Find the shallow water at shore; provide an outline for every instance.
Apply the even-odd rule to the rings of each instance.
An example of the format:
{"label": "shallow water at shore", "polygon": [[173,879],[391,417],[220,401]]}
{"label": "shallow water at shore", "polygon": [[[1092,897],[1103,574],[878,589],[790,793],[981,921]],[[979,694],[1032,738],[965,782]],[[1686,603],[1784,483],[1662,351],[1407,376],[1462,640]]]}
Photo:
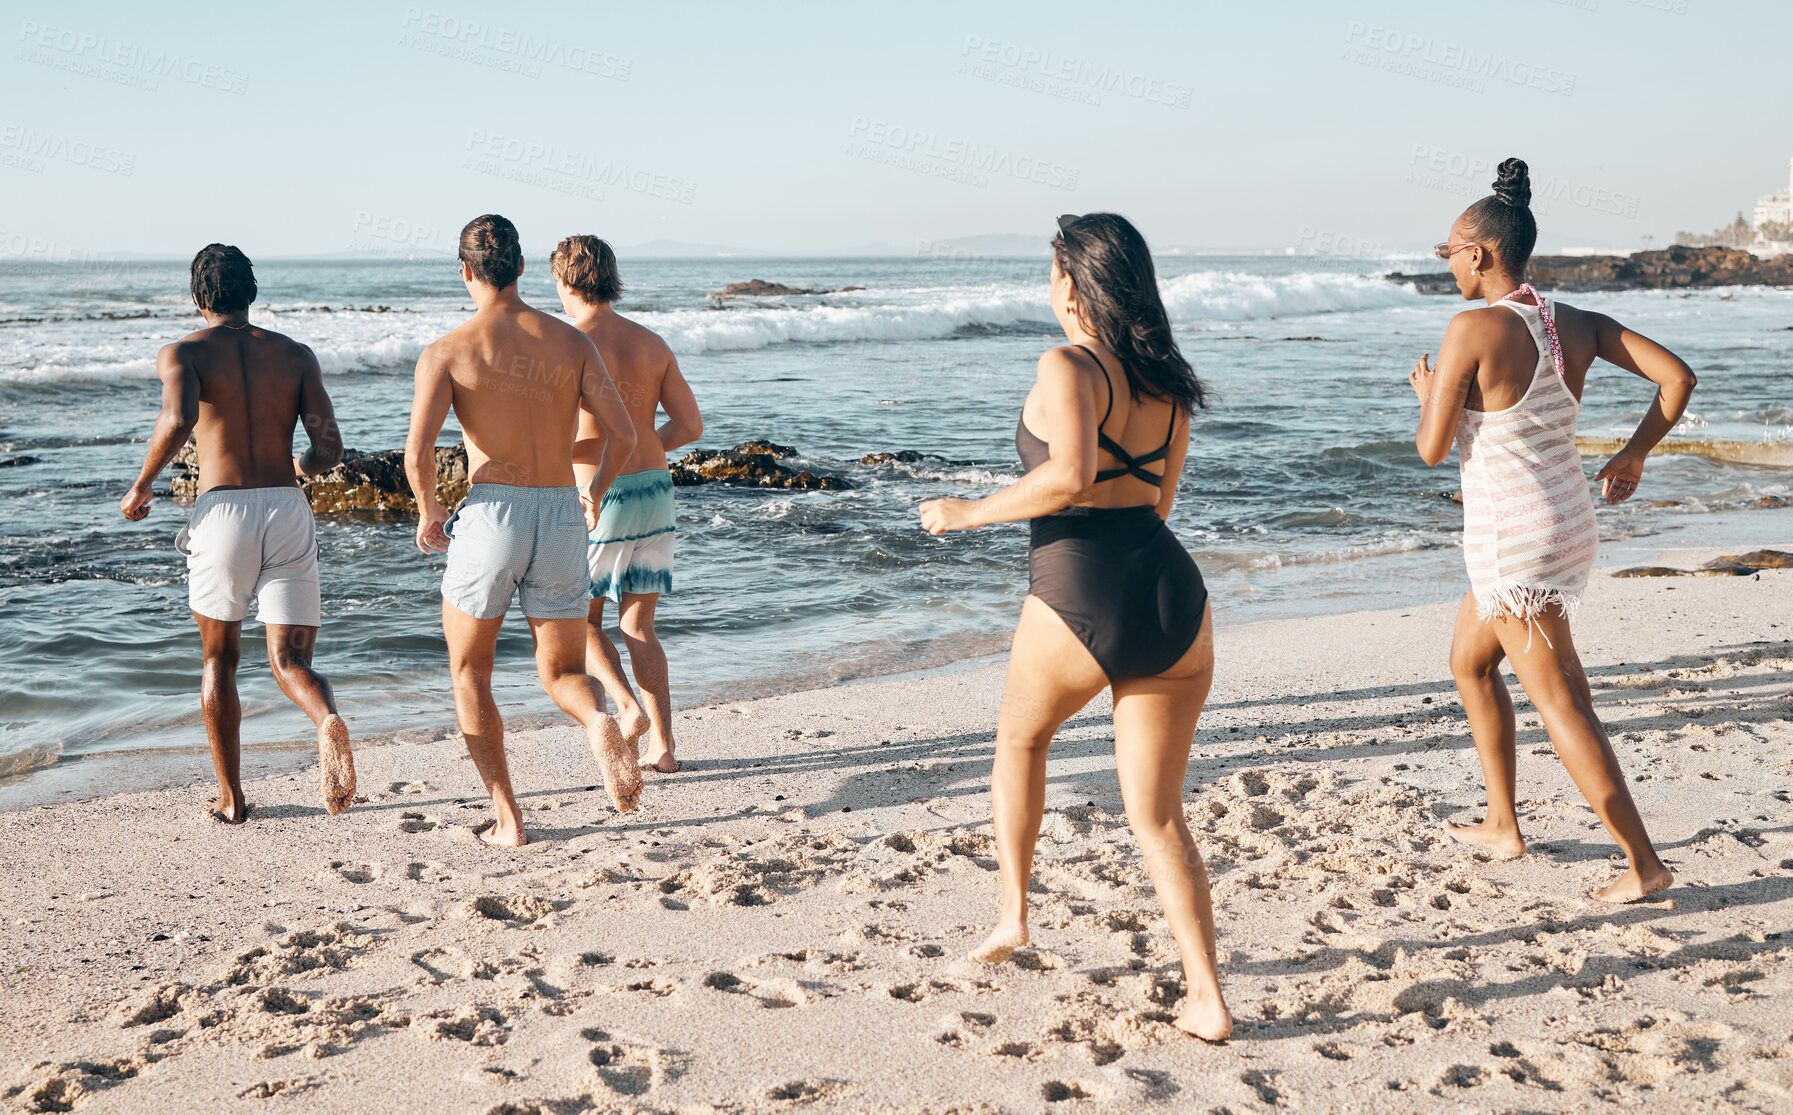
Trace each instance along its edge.
{"label": "shallow water at shore", "polygon": [[[1039,353],[1058,341],[1044,304],[1043,260],[625,261],[625,308],[669,337],[703,403],[711,448],[762,436],[799,447],[804,465],[852,478],[848,493],[680,489],[677,590],[660,611],[680,706],[905,670],[1001,651],[1025,586],[1025,528],[1016,525],[936,541],[915,527],[915,504],[937,494],[977,495],[1017,476],[1012,427]],[[1463,590],[1453,467],[1425,470],[1410,447],[1414,406],[1404,375],[1418,353],[1434,349],[1457,300],[1422,296],[1374,277],[1304,259],[1177,257],[1160,261],[1166,299],[1185,349],[1220,396],[1198,423],[1171,525],[1199,559],[1224,622],[1452,599]],[[157,399],[154,350],[192,327],[181,265],[0,271],[0,458],[36,461],[0,469],[0,656],[12,674],[0,699],[0,774],[95,751],[198,745],[197,639],[185,608],[184,570],[170,542],[187,510],[161,500],[145,523],[123,523],[114,505],[138,466]],[[360,735],[434,730],[452,721],[438,621],[440,561],[416,553],[407,522],[335,517],[320,523],[327,619],[318,653]],[[317,349],[350,446],[373,451],[402,444],[415,352],[465,314],[440,262],[264,262],[256,319]],[[1793,291],[1591,294],[1570,300],[1613,313],[1682,352],[1703,378],[1685,436],[1753,440],[1784,435],[1793,417],[1777,372],[1793,354]],[[1601,510],[1607,562],[1688,542],[1747,545],[1784,536],[1787,512],[1739,510],[1764,495],[1793,495],[1792,473],[1693,457],[1653,459],[1643,500],[1680,503]],[[251,623],[243,679],[245,740],[304,740],[310,732],[261,670]],[[1605,367],[1591,374],[1583,433],[1626,435],[1649,399],[1647,384]],[[549,713],[528,665],[527,632],[513,623],[502,640],[499,700],[516,715]],[[811,287],[866,286],[866,291],[711,308],[707,293],[754,276]],[[936,455],[920,464],[861,465],[861,455],[901,448]],[[539,275],[525,276],[525,297],[552,307],[552,293]]]}

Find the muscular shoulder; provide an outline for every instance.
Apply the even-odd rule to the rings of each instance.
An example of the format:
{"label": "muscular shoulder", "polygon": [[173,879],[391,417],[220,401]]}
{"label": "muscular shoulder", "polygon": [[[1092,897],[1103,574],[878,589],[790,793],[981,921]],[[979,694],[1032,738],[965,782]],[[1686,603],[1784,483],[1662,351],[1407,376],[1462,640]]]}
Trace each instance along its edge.
{"label": "muscular shoulder", "polygon": [[617,319],[626,347],[634,358],[646,364],[663,363],[672,357],[670,347],[660,335],[648,327],[619,315]]}

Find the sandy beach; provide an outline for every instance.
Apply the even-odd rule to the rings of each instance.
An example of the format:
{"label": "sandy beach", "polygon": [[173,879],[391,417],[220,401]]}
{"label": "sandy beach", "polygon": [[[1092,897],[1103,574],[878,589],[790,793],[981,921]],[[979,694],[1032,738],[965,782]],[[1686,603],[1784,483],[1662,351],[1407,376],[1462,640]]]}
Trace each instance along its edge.
{"label": "sandy beach", "polygon": [[[1067,724],[1055,748],[1035,886],[1035,946],[993,969],[963,959],[996,914],[987,782],[1002,662],[680,712],[682,772],[651,779],[638,815],[612,812],[580,733],[570,726],[514,733],[509,751],[534,843],[513,855],[481,848],[471,834],[488,809],[458,737],[367,747],[358,754],[362,802],[339,818],[324,815],[314,768],[266,774],[247,784],[253,823],[230,830],[204,819],[208,769],[193,753],[188,784],[0,812],[6,996],[0,1002],[0,1105],[27,1111],[574,1112],[1013,1111],[1793,1110],[1793,868],[1793,569],[1749,576],[1625,581],[1597,572],[1578,622],[1578,643],[1616,749],[1677,885],[1649,902],[1613,909],[1581,896],[1615,872],[1614,848],[1556,760],[1530,706],[1520,705],[1520,799],[1532,854],[1504,863],[1441,838],[1440,818],[1477,814],[1481,777],[1446,665],[1451,605],[1232,626],[1217,602],[1217,681],[1189,774],[1185,809],[1213,876],[1225,986],[1239,1027],[1223,1047],[1190,1041],[1168,1024],[1181,993],[1176,956],[1118,802],[1105,702]],[[1668,553],[1664,564],[1691,565],[1715,553]]]}

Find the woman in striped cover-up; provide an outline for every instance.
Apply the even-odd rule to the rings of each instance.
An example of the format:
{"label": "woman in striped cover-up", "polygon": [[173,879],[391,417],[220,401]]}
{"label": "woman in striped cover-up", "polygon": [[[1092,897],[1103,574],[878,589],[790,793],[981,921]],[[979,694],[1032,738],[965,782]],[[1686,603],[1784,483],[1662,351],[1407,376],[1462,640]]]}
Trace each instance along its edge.
{"label": "woman in striped cover-up", "polygon": [[1592,896],[1609,901],[1632,901],[1669,887],[1674,878],[1655,853],[1598,716],[1569,629],[1598,549],[1594,507],[1574,439],[1586,374],[1597,356],[1658,385],[1655,400],[1630,441],[1596,475],[1607,503],[1619,503],[1635,495],[1647,454],[1680,419],[1695,383],[1693,373],[1675,354],[1604,316],[1544,299],[1523,278],[1537,235],[1526,163],[1510,158],[1501,164],[1493,193],[1460,215],[1436,253],[1447,261],[1464,298],[1488,303],[1453,317],[1433,368],[1423,355],[1409,377],[1423,407],[1415,445],[1428,465],[1439,464],[1457,444],[1461,464],[1465,555],[1472,587],[1458,611],[1450,662],[1486,778],[1487,812],[1480,824],[1444,826],[1452,838],[1513,857],[1526,851],[1515,810],[1515,716],[1499,667],[1507,658],[1573,779],[1629,861],[1628,871]]}

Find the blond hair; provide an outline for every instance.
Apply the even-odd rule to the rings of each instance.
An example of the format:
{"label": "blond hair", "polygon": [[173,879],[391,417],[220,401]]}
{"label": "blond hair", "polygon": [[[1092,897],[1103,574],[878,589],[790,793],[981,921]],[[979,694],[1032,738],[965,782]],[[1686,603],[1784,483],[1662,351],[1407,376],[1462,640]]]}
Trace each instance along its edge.
{"label": "blond hair", "polygon": [[555,248],[551,257],[552,274],[586,302],[594,304],[614,303],[623,292],[614,251],[604,239],[591,235],[574,235],[563,239]]}

